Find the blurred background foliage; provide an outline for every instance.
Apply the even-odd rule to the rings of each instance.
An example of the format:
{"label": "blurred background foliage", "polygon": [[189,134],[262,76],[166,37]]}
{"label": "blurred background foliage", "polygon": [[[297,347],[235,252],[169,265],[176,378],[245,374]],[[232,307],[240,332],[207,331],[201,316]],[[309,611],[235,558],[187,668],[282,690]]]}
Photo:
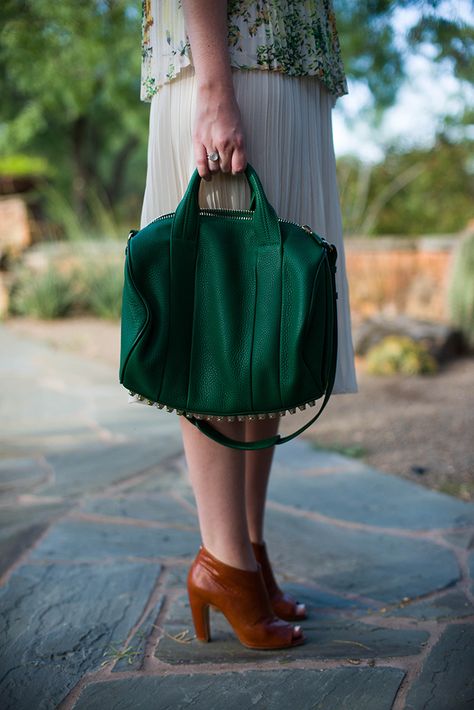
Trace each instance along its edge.
{"label": "blurred background foliage", "polygon": [[[0,10],[0,182],[29,179],[32,187],[27,196],[35,204],[43,238],[115,237],[123,239],[129,228],[138,224],[144,185],[149,105],[139,101],[141,4],[127,0],[62,0],[61,4],[43,0],[3,0]],[[468,131],[450,131],[450,127],[468,126],[474,114],[467,101],[461,113],[453,116],[448,105],[433,147],[407,150],[387,145],[385,157],[375,165],[351,156],[338,159],[343,215],[346,234],[453,232],[463,228],[472,216],[473,175],[472,140]],[[406,76],[407,54],[426,53],[434,63],[445,66],[464,85],[471,81],[473,29],[449,11],[450,2],[435,0],[371,0],[365,3],[336,0],[334,4],[348,80],[367,87],[371,98],[363,112],[376,131],[385,112],[393,105]],[[396,14],[401,9],[414,10],[403,47],[397,39]]]}
{"label": "blurred background foliage", "polygon": [[[355,3],[350,0],[334,0],[338,31],[341,38],[342,53],[348,75],[351,79],[366,83],[371,92],[378,117],[395,101],[398,90],[406,78],[407,54],[422,53],[436,63],[447,62],[454,76],[461,81],[472,82],[472,66],[474,35],[474,28],[463,20],[459,0],[370,0],[364,3]],[[396,23],[400,10],[405,10],[407,18],[412,18],[412,22],[407,26],[405,40],[402,45],[397,37]],[[461,120],[467,120],[470,111],[466,105],[466,116]]]}
{"label": "blurred background foliage", "polygon": [[62,222],[67,235],[75,221],[96,232],[101,232],[104,210],[113,213],[109,226],[132,219],[136,223],[140,195],[144,182],[148,107],[139,101],[140,51],[140,9],[139,2],[83,0],[79,3],[69,0],[54,4],[46,0],[5,0],[0,9],[0,87],[2,98],[0,113],[0,153],[14,173],[23,170],[27,173],[42,160],[43,178],[38,189],[43,190],[46,215]]}
{"label": "blurred background foliage", "polygon": [[375,165],[365,163],[353,157],[342,157],[338,159],[338,176],[344,215],[344,225],[346,233],[363,235],[392,234],[411,236],[420,234],[455,233],[463,229],[473,216],[474,180],[474,162],[472,158],[472,141],[467,139],[454,142],[443,134],[439,134],[431,148],[413,148],[407,152],[388,146],[383,160]]}

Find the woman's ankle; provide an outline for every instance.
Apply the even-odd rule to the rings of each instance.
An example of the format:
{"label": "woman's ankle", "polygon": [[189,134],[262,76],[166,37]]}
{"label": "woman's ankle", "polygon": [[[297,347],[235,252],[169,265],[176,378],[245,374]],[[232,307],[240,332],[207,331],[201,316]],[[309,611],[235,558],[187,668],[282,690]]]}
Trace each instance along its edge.
{"label": "woman's ankle", "polygon": [[204,547],[215,557],[223,563],[235,568],[250,571],[256,571],[258,567],[251,544],[247,545],[224,545],[220,544],[216,542],[203,543]]}

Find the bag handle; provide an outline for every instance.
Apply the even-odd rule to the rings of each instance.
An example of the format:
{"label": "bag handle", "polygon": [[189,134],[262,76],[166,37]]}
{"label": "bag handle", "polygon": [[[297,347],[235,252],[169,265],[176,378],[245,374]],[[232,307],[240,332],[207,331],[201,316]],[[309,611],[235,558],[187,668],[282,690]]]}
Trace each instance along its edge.
{"label": "bag handle", "polygon": [[283,437],[279,434],[273,437],[249,442],[245,442],[233,439],[219,432],[208,422],[193,417],[189,419],[202,433],[217,442],[231,448],[243,450],[259,450],[288,442],[300,434],[316,421],[324,409],[331,395],[334,384],[336,369],[337,357],[338,339],[335,273],[335,263],[337,256],[337,251],[335,245],[329,245],[331,279],[334,297],[332,303],[332,335],[330,352],[328,355],[331,365],[323,403],[317,413],[305,424],[296,431],[288,435]]}
{"label": "bag handle", "polygon": [[[267,198],[257,173],[248,162],[244,172],[248,182],[251,193],[251,208],[253,212],[252,220],[255,232],[255,242],[257,246],[270,245],[281,245],[281,236],[277,214]],[[174,240],[182,240],[197,242],[199,233],[199,188],[202,179],[196,168],[191,177],[184,195],[176,209],[172,227],[171,240],[171,246]]]}

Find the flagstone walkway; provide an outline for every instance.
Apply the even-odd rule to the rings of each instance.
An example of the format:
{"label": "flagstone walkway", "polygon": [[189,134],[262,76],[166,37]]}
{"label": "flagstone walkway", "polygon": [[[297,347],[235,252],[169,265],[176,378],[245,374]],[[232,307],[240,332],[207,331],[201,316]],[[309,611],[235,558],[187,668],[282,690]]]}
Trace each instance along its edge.
{"label": "flagstone walkway", "polygon": [[0,327],[1,426],[0,431],[0,705],[3,709],[152,710],[203,709],[382,710],[461,710],[474,707],[474,506],[374,469],[354,459],[313,448],[305,438],[277,447],[268,496],[266,539],[276,575],[283,587],[309,606],[309,617],[301,623],[308,641],[302,646],[280,651],[253,651],[240,645],[223,615],[211,613],[212,642],[205,644],[195,639],[184,580],[200,541],[195,505],[187,476],[177,416],[127,403],[127,394],[113,369],[14,334],[3,323]]}

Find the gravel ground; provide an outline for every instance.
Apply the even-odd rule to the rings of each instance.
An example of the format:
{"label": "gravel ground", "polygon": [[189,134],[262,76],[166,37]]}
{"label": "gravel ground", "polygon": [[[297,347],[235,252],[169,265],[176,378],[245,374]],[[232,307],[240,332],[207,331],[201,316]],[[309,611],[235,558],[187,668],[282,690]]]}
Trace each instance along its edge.
{"label": "gravel ground", "polygon": [[[432,376],[414,376],[377,377],[366,374],[363,359],[356,358],[356,364],[359,393],[333,395],[320,418],[304,436],[314,441],[315,445],[336,450],[348,455],[357,457],[376,468],[417,482],[429,488],[439,490],[465,500],[474,501],[474,357],[457,359]],[[14,331],[45,340],[55,347],[81,353],[85,356],[101,360],[118,367],[120,347],[120,324],[92,318],[80,318],[45,321],[28,318],[10,318],[6,323]],[[309,419],[308,411],[282,419],[281,433],[287,433]]]}

